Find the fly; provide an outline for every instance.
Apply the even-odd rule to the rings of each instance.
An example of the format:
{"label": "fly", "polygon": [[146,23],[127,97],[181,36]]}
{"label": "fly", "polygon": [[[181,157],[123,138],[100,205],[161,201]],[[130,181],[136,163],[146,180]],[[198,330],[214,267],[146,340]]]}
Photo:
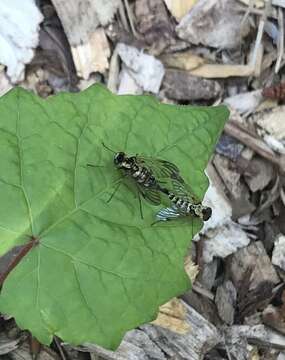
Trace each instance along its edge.
{"label": "fly", "polygon": [[[141,216],[143,219],[140,195],[146,200],[155,205],[159,205],[161,202],[161,188],[160,183],[163,183],[162,178],[179,177],[179,169],[172,163],[164,160],[148,157],[136,155],[134,156],[129,156],[124,152],[116,152],[111,149],[102,143],[103,147],[115,154],[113,160],[116,168],[122,171],[123,174],[122,178],[127,177],[133,179],[137,187],[140,206]],[[109,203],[119,188],[122,182],[120,180],[107,202]],[[88,164],[86,165],[96,167],[96,165]]]}
{"label": "fly", "polygon": [[189,216],[202,219],[204,221],[209,220],[212,214],[212,209],[209,207],[203,205],[195,199],[190,190],[181,177],[176,178],[178,179],[172,179],[174,191],[169,191],[168,189],[160,187],[160,191],[162,192],[168,197],[172,205],[169,207],[161,209],[156,215],[157,221],[165,221],[179,218]]}

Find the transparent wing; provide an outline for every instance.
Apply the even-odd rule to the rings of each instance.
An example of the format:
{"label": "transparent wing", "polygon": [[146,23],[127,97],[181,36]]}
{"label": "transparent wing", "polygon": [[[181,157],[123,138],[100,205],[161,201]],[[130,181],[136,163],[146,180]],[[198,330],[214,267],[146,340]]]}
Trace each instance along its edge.
{"label": "transparent wing", "polygon": [[184,215],[174,206],[172,207],[162,208],[156,215],[156,219],[159,221],[167,221],[173,219],[179,218],[180,217]]}
{"label": "transparent wing", "polygon": [[172,177],[172,186],[174,194],[192,203],[193,204],[197,204],[200,202],[199,201],[192,192],[190,188],[184,181],[180,176],[179,179],[173,179]]}
{"label": "transparent wing", "polygon": [[170,162],[165,160],[142,156],[137,156],[137,161],[141,163],[141,165],[145,166],[150,170],[151,170],[157,179],[161,178],[165,178],[177,175],[179,174],[179,170],[177,166],[174,164]]}
{"label": "transparent wing", "polygon": [[148,201],[152,204],[155,205],[159,205],[161,202],[161,196],[159,191],[155,189],[147,188],[141,185],[137,184],[139,191],[144,199]]}

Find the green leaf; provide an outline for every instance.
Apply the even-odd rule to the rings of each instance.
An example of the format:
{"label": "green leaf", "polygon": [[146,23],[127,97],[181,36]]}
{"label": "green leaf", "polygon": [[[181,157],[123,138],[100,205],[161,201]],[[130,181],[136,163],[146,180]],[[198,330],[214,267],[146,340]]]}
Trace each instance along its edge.
{"label": "green leaf", "polygon": [[[0,253],[4,254],[15,245],[28,243],[32,236],[39,241],[9,275],[3,286],[0,299],[0,311],[13,315],[21,328],[29,329],[40,342],[50,344],[53,334],[72,344],[92,342],[110,349],[116,348],[127,330],[154,319],[160,305],[189,288],[190,284],[183,265],[184,256],[193,234],[200,229],[201,223],[197,220],[180,225],[179,221],[151,226],[158,208],[143,201],[144,220],[141,219],[136,195],[125,181],[110,203],[106,202],[118,181],[120,174],[113,164],[113,154],[102,146],[102,141],[116,151],[124,151],[130,154],[143,154],[168,160],[176,164],[196,195],[201,199],[208,185],[204,170],[229,113],[226,107],[197,107],[162,105],[150,96],[115,96],[101,86],[96,85],[79,94],[62,94],[43,100],[20,88],[14,89],[0,99],[0,161],[1,165],[0,188]],[[102,166],[94,168],[86,167],[87,162]]]}

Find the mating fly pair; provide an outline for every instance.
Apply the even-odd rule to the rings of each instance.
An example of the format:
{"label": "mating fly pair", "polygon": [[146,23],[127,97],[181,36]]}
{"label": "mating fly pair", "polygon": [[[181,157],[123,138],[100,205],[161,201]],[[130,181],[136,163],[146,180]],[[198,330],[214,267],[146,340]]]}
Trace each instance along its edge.
{"label": "mating fly pair", "polygon": [[[179,174],[179,169],[172,163],[164,160],[141,156],[128,156],[123,152],[116,152],[109,148],[104,143],[103,145],[106,149],[114,153],[114,165],[123,172],[123,177],[128,177],[134,180],[138,190],[138,196],[141,216],[143,219],[140,195],[146,200],[155,205],[161,204],[161,194],[166,195],[171,203],[171,207],[161,209],[157,214],[157,221],[164,221],[191,215],[189,216],[198,217],[205,221],[209,219],[211,215],[211,208],[204,206],[193,197],[189,188]],[[115,194],[122,182],[119,182],[108,201],[109,202]],[[170,190],[163,185],[166,182],[171,182],[173,190]],[[90,167],[95,165],[88,164]]]}

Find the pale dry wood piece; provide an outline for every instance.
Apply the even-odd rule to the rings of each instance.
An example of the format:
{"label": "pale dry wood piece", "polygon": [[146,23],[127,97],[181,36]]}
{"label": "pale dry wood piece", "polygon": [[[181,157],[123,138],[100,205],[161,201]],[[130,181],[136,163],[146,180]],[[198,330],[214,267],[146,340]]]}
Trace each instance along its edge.
{"label": "pale dry wood piece", "polygon": [[60,19],[68,39],[71,46],[78,46],[89,41],[89,38],[100,24],[104,26],[111,21],[119,5],[120,1],[118,0],[72,0],[68,1],[62,0],[51,0],[54,6]]}
{"label": "pale dry wood piece", "polygon": [[[201,283],[198,281],[196,281],[192,286],[193,291],[194,291],[198,294],[203,296],[212,301],[214,300],[214,294],[210,291],[203,287]],[[207,264],[204,265],[207,266]]]}
{"label": "pale dry wood piece", "polygon": [[199,78],[200,77],[193,76],[188,72],[180,70],[170,70],[170,69],[166,71],[163,81],[164,89],[165,96],[176,100],[199,100],[203,99],[207,100],[212,99],[220,95],[222,91],[222,89],[220,85],[217,81]]}
{"label": "pale dry wood piece", "polygon": [[254,121],[267,133],[271,135],[278,140],[284,140],[285,142],[285,124],[284,120],[285,106],[279,106],[275,108],[274,108],[270,111],[266,111],[258,114],[255,116]]}
{"label": "pale dry wood piece", "polygon": [[154,93],[158,93],[165,71],[162,63],[153,56],[146,54],[134,47],[119,43],[117,46],[117,50],[120,57],[123,62],[128,68],[129,73],[134,79],[137,83],[140,86],[146,91]]}
{"label": "pale dry wood piece", "polygon": [[96,355],[100,356],[100,359],[109,360],[147,360],[151,359],[160,360],[167,360],[166,356],[161,350],[149,337],[145,332],[139,329],[137,329],[128,332],[125,336],[124,339],[116,351],[110,351],[98,346],[94,344],[85,344],[84,347],[77,348],[81,351],[87,351]]}
{"label": "pale dry wood piece", "polygon": [[279,7],[285,8],[285,0],[272,0],[272,4],[276,6],[281,6]]}
{"label": "pale dry wood piece", "polygon": [[25,66],[30,63],[34,55],[34,49],[39,45],[39,30],[40,24],[43,20],[43,16],[33,0],[28,0],[24,1],[18,0],[11,1],[7,0],[1,0],[0,15],[0,64],[5,65],[7,75],[13,84],[24,80],[25,74]]}
{"label": "pale dry wood piece", "polygon": [[275,73],[278,73],[281,66],[281,63],[284,57],[284,20],[283,11],[279,6],[278,11],[278,20],[279,32],[279,36],[277,45],[278,53],[277,60],[275,66]]}
{"label": "pale dry wood piece", "polygon": [[148,359],[165,360],[172,358],[198,360],[202,359],[204,354],[214,347],[221,340],[219,332],[216,328],[192,308],[184,302],[182,302],[186,310],[186,320],[190,327],[190,331],[185,334],[178,334],[159,326],[151,325],[144,325],[139,329],[130,331],[125,335],[124,339],[118,349],[114,352],[106,350],[98,346],[91,344],[85,344],[83,349],[98,354],[108,360],[150,360]]}
{"label": "pale dry wood piece", "polygon": [[116,93],[119,82],[119,78],[120,66],[119,56],[117,50],[117,48],[115,48],[113,52],[111,57],[109,71],[107,85],[108,89],[114,93]]}
{"label": "pale dry wood piece", "polygon": [[223,155],[215,154],[215,155],[213,159],[213,164],[219,175],[229,194],[231,198],[235,198],[235,199],[239,198],[243,195],[244,198],[244,194],[242,194],[240,179],[241,175],[240,174],[236,169],[231,166],[231,160],[224,156]]}
{"label": "pale dry wood piece", "polygon": [[[254,7],[259,8],[263,8],[264,6],[264,0],[254,0],[253,2],[252,0]],[[250,0],[238,0],[241,2],[246,5],[250,5],[248,4],[252,1]]]}
{"label": "pale dry wood piece", "polygon": [[15,350],[19,347],[20,343],[22,340],[20,337],[16,339],[10,339],[3,333],[1,333],[0,336],[0,356],[7,354]]}
{"label": "pale dry wood piece", "polygon": [[265,5],[261,19],[260,19],[255,43],[252,56],[251,55],[250,65],[255,68],[259,62],[261,63],[259,59],[258,59],[260,55],[260,50],[262,46],[262,39],[264,31],[265,24],[270,11],[271,5],[271,0],[265,0]]}
{"label": "pale dry wood piece", "polygon": [[198,0],[164,0],[165,3],[171,14],[175,17],[177,21],[180,21],[190,10],[195,4]]}
{"label": "pale dry wood piece", "polygon": [[266,252],[262,242],[258,241],[246,247],[237,251],[228,261],[229,271],[231,279],[237,288],[242,282],[248,269],[252,269],[252,272],[250,276],[250,285],[249,290],[254,290],[258,288],[261,284],[266,282],[272,284],[272,287],[280,281],[278,276]]}
{"label": "pale dry wood piece", "polygon": [[186,256],[185,260],[184,261],[184,268],[192,284],[193,284],[199,272],[199,270],[198,266],[194,264],[190,256]]}
{"label": "pale dry wood piece", "polygon": [[247,92],[235,95],[224,99],[224,104],[228,105],[233,109],[237,111],[242,114],[248,113],[247,114],[254,112],[264,99],[262,95],[262,91],[261,90],[257,90],[255,91]]}
{"label": "pale dry wood piece", "polygon": [[276,175],[274,171],[273,164],[259,157],[254,157],[249,163],[249,165],[246,170],[246,174],[244,174],[244,176],[245,180],[249,187],[252,192],[255,192],[259,190],[263,190]]}
{"label": "pale dry wood piece", "polygon": [[123,4],[122,0],[120,0],[119,10],[118,8],[119,15],[123,26],[123,27],[125,31],[129,32],[130,30],[126,15],[125,10],[124,4]]}
{"label": "pale dry wood piece", "polygon": [[258,154],[278,166],[279,170],[283,173],[285,172],[285,156],[280,156],[273,152],[269,146],[264,143],[261,139],[249,132],[249,130],[239,123],[235,121],[228,121],[225,126],[224,131],[229,135],[233,136],[241,142],[246,145],[253,150]]}
{"label": "pale dry wood piece", "polygon": [[266,325],[267,325],[276,330],[282,334],[285,335],[285,316],[284,312],[285,308],[284,309],[284,304],[279,307],[276,307],[270,304],[263,310],[262,315],[262,322]]}
{"label": "pale dry wood piece", "polygon": [[181,52],[168,54],[161,56],[161,61],[167,66],[171,68],[175,68],[189,71],[190,74],[194,76],[199,76],[205,78],[226,78],[234,76],[239,77],[246,77],[254,75],[258,77],[262,68],[262,55],[259,51],[258,63],[255,67],[251,65],[225,64],[210,64],[202,57],[197,55],[190,51],[185,52]]}
{"label": "pale dry wood piece", "polygon": [[0,97],[2,96],[11,89],[12,89],[12,85],[9,80],[5,73],[4,68],[4,67],[0,65]]}
{"label": "pale dry wood piece", "polygon": [[163,328],[168,329],[175,333],[180,334],[185,334],[189,332],[191,328],[190,324],[186,320],[186,309],[182,301],[176,298],[174,298],[164,305],[160,306],[159,311],[158,317],[152,323],[152,324],[163,327]]}
{"label": "pale dry wood piece", "polygon": [[282,335],[275,331],[270,329],[270,328],[263,325],[250,326],[244,325],[238,326],[237,324],[226,329],[226,336],[231,337],[241,337],[246,338],[249,343],[258,345],[261,347],[267,348],[270,347],[278,349],[283,350],[285,349],[285,336]]}
{"label": "pale dry wood piece", "polygon": [[203,265],[199,272],[198,277],[197,275],[197,280],[193,285],[201,284],[202,287],[209,292],[212,288],[215,282],[217,273],[218,266],[218,262],[216,258],[214,258],[212,262]]}
{"label": "pale dry wood piece", "polygon": [[174,334],[168,330],[160,327],[148,326],[143,326],[142,328],[155,343],[163,349],[161,350],[169,356],[167,357],[175,357],[184,359],[199,360],[203,359],[203,356],[221,340],[219,332],[216,328],[191,307],[184,303],[187,310],[186,318],[190,325],[191,330],[186,335],[180,335]]}
{"label": "pale dry wood piece", "polygon": [[197,55],[190,51],[185,51],[187,52],[181,52],[165,54],[160,57],[160,59],[163,63],[166,66],[172,68],[176,68],[189,71],[194,69],[202,65],[206,62],[206,60],[200,56]]}
{"label": "pale dry wood piece", "polygon": [[150,53],[154,55],[158,55],[162,53],[165,48],[176,42],[175,37],[174,27],[174,23],[170,21],[168,13],[165,5],[163,0],[136,0],[135,3],[136,26],[137,30],[144,39],[147,44],[151,47]]}
{"label": "pale dry wood piece", "polygon": [[272,256],[272,264],[277,266],[283,270],[285,271],[285,236],[281,234],[279,234],[275,240],[274,248]]}
{"label": "pale dry wood piece", "polygon": [[276,360],[285,360],[285,352],[281,352],[278,356]]}
{"label": "pale dry wood piece", "polygon": [[91,73],[96,72],[104,73],[109,67],[108,59],[110,55],[110,49],[108,41],[103,28],[98,28],[91,34],[89,36],[88,40],[81,45],[71,47],[71,49],[75,66],[77,71],[78,76],[83,78],[87,80]]}
{"label": "pale dry wood piece", "polygon": [[218,286],[216,293],[215,300],[219,315],[224,322],[229,325],[231,325],[234,323],[234,319],[235,309],[237,297],[237,292],[232,282],[230,281],[225,281],[222,285]]}
{"label": "pale dry wood piece", "polygon": [[123,64],[122,69],[120,73],[119,79],[120,81],[117,93],[119,95],[124,95],[128,94],[135,95],[139,95],[143,93],[143,87],[139,86],[135,80],[131,75],[127,67]]}
{"label": "pale dry wood piece", "polygon": [[[182,39],[196,45],[201,44],[222,49],[228,49],[237,47],[240,43],[240,26],[243,16],[238,11],[237,2],[233,0],[199,0],[187,15],[183,17],[176,29],[178,36]],[[243,36],[246,36],[249,30],[249,26],[244,26],[243,30],[244,30]]]}
{"label": "pale dry wood piece", "polygon": [[137,32],[134,24],[135,20],[132,9],[129,4],[128,0],[124,0],[124,2],[127,14],[131,28],[133,35],[137,38],[139,38],[139,34]]}
{"label": "pale dry wood piece", "polygon": [[234,222],[229,222],[222,227],[214,230],[209,230],[207,234],[208,238],[204,243],[203,258],[204,262],[208,263],[212,261],[214,257],[219,257],[224,258],[233,253],[239,248],[247,246],[249,244],[250,240],[246,233],[238,226]]}
{"label": "pale dry wood piece", "polygon": [[191,70],[191,74],[197,76],[199,76],[207,78],[226,78],[234,76],[241,77],[246,77],[250,76],[254,74],[254,69],[255,68],[250,65],[235,65],[209,64],[205,64],[193,70]]}

